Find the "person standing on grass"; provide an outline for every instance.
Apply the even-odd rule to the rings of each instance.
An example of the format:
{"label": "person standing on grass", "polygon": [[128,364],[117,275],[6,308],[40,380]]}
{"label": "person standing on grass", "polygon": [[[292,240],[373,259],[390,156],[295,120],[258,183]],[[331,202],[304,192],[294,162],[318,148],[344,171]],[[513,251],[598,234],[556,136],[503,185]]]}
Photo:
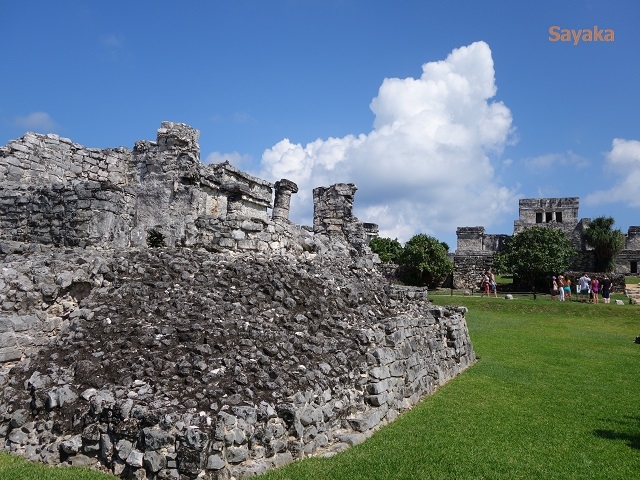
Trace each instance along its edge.
{"label": "person standing on grass", "polygon": [[588,298],[589,292],[589,288],[591,281],[590,277],[585,273],[578,279],[579,289],[579,298],[581,302],[586,302]]}
{"label": "person standing on grass", "polygon": [[489,271],[485,271],[481,283],[481,292],[482,290],[481,298],[485,293],[488,298],[489,296],[490,286],[490,282]]}
{"label": "person standing on grass", "polygon": [[565,284],[564,288],[565,292],[565,298],[568,298],[569,303],[570,302],[572,301],[571,290],[571,282],[572,284],[570,277],[567,276],[565,279]]}
{"label": "person standing on grass", "polygon": [[559,275],[557,280],[559,297],[559,301],[564,302],[565,300],[565,294],[564,285],[565,287],[564,277],[561,275]]}
{"label": "person standing on grass", "polygon": [[591,282],[591,301],[595,304],[599,303],[598,302],[599,285],[599,281],[595,275]]}
{"label": "person standing on grass", "polygon": [[555,301],[556,300],[556,296],[558,293],[558,285],[556,276],[552,276],[551,282],[550,283],[550,287],[551,301]]}
{"label": "person standing on grass", "polygon": [[489,288],[490,292],[494,294],[495,298],[497,298],[497,284],[495,280],[495,276],[491,270],[488,271],[489,277]]}
{"label": "person standing on grass", "polygon": [[604,303],[609,305],[610,301],[610,297],[612,282],[609,278],[607,274],[605,274],[601,284],[601,291]]}

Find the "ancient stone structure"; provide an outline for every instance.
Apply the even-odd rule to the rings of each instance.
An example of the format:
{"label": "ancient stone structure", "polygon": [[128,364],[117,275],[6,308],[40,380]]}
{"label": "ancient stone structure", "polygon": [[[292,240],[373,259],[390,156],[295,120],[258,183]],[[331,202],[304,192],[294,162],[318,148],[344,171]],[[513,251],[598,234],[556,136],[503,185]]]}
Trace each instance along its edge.
{"label": "ancient stone structure", "polygon": [[314,208],[313,230],[315,234],[323,235],[333,239],[346,239],[355,249],[358,254],[364,253],[371,238],[377,234],[377,225],[373,224],[363,224],[352,214],[354,198],[357,187],[353,184],[340,183],[327,187],[318,187],[313,190]]}
{"label": "ancient stone structure", "polygon": [[[579,219],[579,198],[574,197],[566,198],[536,198],[519,200],[519,219],[514,221],[514,235],[533,226],[560,229],[566,234],[579,254],[569,269],[573,271],[592,271],[595,267],[595,260],[592,249],[586,243],[583,233],[591,220],[587,218]],[[493,264],[493,255],[502,249],[508,235],[487,235],[483,227],[458,227],[457,232],[457,248],[454,254],[454,288],[476,288],[483,272]],[[630,227],[627,235],[625,248],[616,258],[616,274],[637,274],[640,257],[640,227]]]}
{"label": "ancient stone structure", "polygon": [[[125,148],[96,150],[87,148],[55,135],[28,134],[0,149],[0,180],[4,187],[0,194],[0,239],[68,246],[121,247],[145,245],[151,233],[159,234],[166,246],[202,246],[210,250],[225,249],[261,251],[302,250],[311,248],[312,236],[306,230],[289,226],[288,215],[290,196],[298,191],[296,184],[284,178],[277,183],[272,218],[266,213],[271,206],[274,185],[243,172],[226,162],[208,166],[201,164],[198,140],[199,132],[183,123],[163,122],[155,141],[137,141],[132,151]],[[359,233],[365,228],[351,213],[347,203],[318,206],[329,222],[340,217],[344,231],[352,237],[359,252],[364,248]],[[347,201],[353,202],[353,191]]]}
{"label": "ancient stone structure", "polygon": [[[426,289],[391,286],[375,267],[377,260],[366,245],[378,226],[360,223],[352,214],[355,185],[341,184],[314,190],[314,231],[288,221],[289,198],[298,188],[287,179],[273,184],[251,176],[226,163],[208,166],[199,163],[198,132],[187,125],[163,122],[155,141],[138,141],[133,149],[89,149],[57,136],[28,134],[0,149],[0,409],[0,448],[39,462],[97,467],[125,478],[155,479],[242,478],[307,456],[332,454],[358,443],[476,361],[462,309],[436,308],[428,302]],[[276,196],[272,216],[268,216],[274,188]]]}
{"label": "ancient stone structure", "polygon": [[274,206],[272,214],[273,219],[285,220],[285,221],[289,219],[289,214],[291,195],[298,192],[298,186],[293,182],[287,179],[283,179],[275,183],[275,191]]}

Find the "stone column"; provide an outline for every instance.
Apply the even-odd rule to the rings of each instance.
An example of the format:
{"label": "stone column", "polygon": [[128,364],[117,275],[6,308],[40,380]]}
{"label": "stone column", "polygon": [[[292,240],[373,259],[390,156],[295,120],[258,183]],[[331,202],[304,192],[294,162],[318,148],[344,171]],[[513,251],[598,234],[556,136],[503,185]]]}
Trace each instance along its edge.
{"label": "stone column", "polygon": [[298,192],[298,186],[292,181],[285,179],[275,182],[275,188],[274,205],[272,213],[272,220],[283,220],[288,221],[289,216],[291,195]]}
{"label": "stone column", "polygon": [[313,227],[314,233],[319,233],[329,235],[338,233],[343,235],[346,224],[358,220],[353,217],[352,212],[355,191],[358,189],[354,184],[348,184],[340,183],[327,187],[318,187],[313,190],[314,208],[314,216]]}

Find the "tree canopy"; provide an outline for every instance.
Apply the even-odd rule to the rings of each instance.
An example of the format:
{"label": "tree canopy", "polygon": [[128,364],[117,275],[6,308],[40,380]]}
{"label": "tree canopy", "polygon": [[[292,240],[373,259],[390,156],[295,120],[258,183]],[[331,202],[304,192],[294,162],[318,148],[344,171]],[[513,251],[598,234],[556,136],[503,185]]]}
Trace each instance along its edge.
{"label": "tree canopy", "polygon": [[402,246],[398,240],[385,237],[377,237],[372,239],[369,245],[372,251],[377,254],[383,263],[398,263],[402,250]]}
{"label": "tree canopy", "polygon": [[596,260],[596,269],[601,272],[613,271],[614,267],[614,261],[615,257],[624,247],[625,240],[623,235],[619,229],[613,230],[613,226],[615,222],[612,217],[598,217],[591,221],[584,232],[584,236],[588,244],[594,249]]}
{"label": "tree canopy", "polygon": [[528,228],[508,239],[502,251],[496,254],[494,266],[498,271],[512,273],[515,281],[527,288],[545,288],[551,275],[565,271],[571,263],[572,259],[576,256],[576,252],[570,241],[562,230],[537,226]]}
{"label": "tree canopy", "polygon": [[399,259],[399,264],[405,268],[402,278],[405,283],[417,285],[427,285],[432,286],[436,284],[453,271],[453,263],[448,257],[448,250],[446,244],[437,240],[436,238],[423,234],[417,234],[408,241],[405,244]]}

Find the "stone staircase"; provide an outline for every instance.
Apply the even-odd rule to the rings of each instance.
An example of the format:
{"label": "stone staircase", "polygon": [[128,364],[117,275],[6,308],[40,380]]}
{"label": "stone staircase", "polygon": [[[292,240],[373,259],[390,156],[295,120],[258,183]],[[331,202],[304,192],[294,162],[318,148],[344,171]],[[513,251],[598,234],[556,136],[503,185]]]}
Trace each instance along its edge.
{"label": "stone staircase", "polygon": [[626,284],[625,287],[625,293],[628,298],[630,298],[632,303],[638,303],[640,300],[640,284]]}

